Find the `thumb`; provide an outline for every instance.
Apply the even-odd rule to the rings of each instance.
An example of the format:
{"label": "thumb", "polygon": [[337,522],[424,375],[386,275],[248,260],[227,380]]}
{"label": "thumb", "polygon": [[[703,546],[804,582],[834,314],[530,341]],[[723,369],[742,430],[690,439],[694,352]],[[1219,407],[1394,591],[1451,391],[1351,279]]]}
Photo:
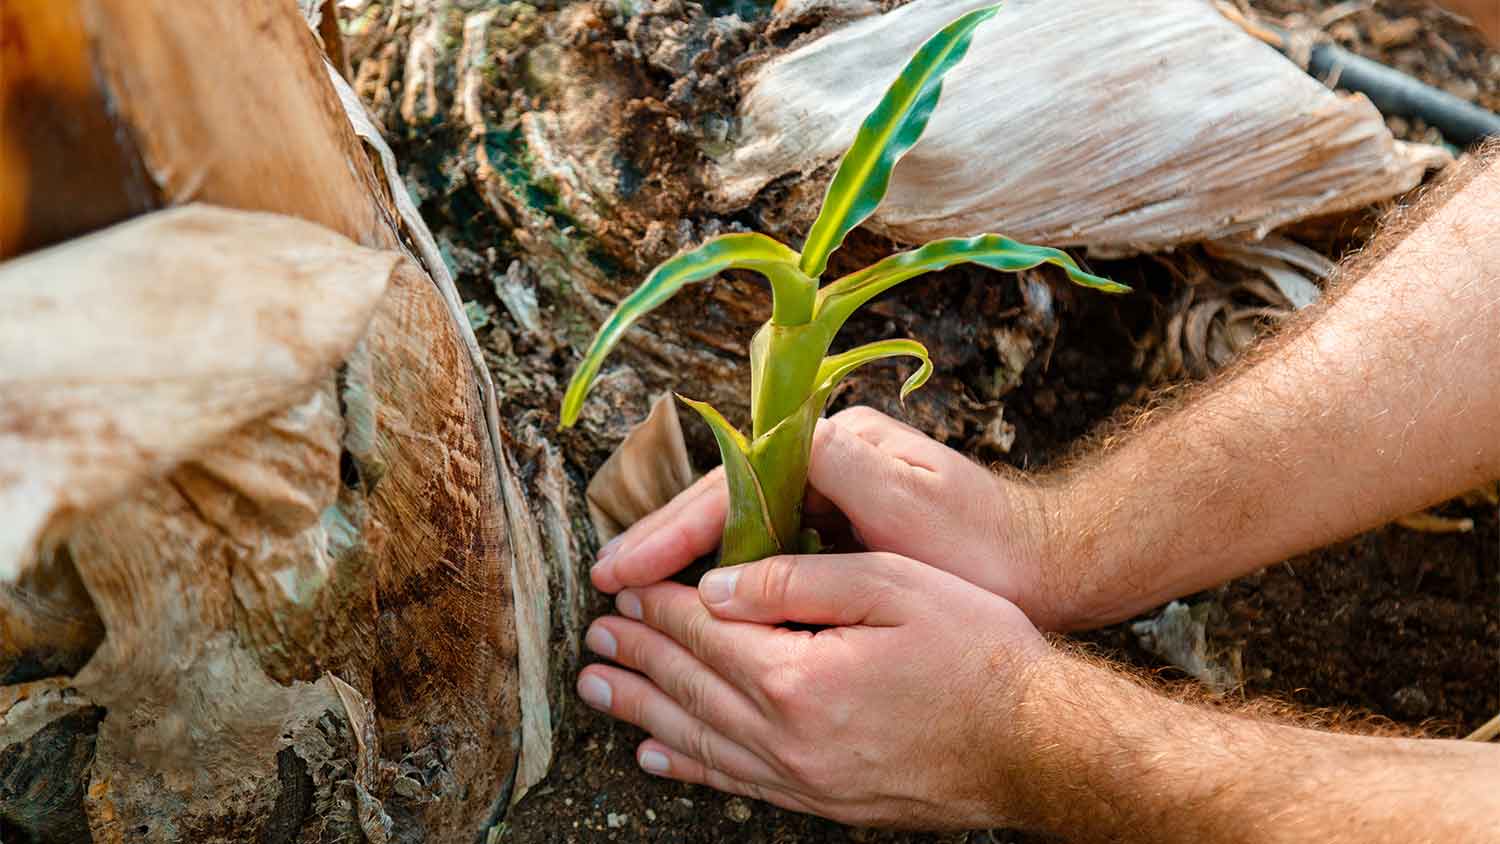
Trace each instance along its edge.
{"label": "thumb", "polygon": [[835,626],[897,626],[910,616],[912,575],[922,565],[897,555],[881,553],[773,556],[762,561],[712,570],[699,581],[699,597],[713,615],[722,619],[774,624],[789,622]]}

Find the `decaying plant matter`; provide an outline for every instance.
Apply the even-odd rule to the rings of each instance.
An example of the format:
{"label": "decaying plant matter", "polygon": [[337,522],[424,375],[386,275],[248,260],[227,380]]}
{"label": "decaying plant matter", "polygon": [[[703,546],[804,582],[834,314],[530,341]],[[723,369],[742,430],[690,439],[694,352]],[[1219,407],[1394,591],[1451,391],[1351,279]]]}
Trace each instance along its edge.
{"label": "decaying plant matter", "polygon": [[773,316],[755,335],[750,350],[752,435],[747,438],[707,403],[683,399],[711,426],[721,452],[730,490],[730,511],[724,529],[720,565],[730,565],[789,551],[816,548],[816,538],[801,531],[802,502],[814,427],[833,390],[844,377],[867,362],[899,356],[916,357],[922,365],[903,385],[902,397],[923,384],[933,369],[925,346],[911,339],[873,342],[839,354],[827,355],[832,341],[848,318],[870,299],[910,278],[960,263],[973,263],[999,270],[1017,271],[1048,263],[1061,267],[1075,283],[1117,293],[1129,288],[1085,272],[1060,250],[1023,244],[995,234],[939,240],[889,258],[818,288],[829,258],[851,231],[869,217],[884,197],[896,162],[920,137],[941,96],[943,76],[962,60],[976,28],[999,10],[994,6],[968,12],[944,28],[919,49],[864,122],[835,174],[800,253],[762,234],[740,233],[717,237],[658,266],[635,292],[622,301],[598,331],[563,400],[562,425],[572,425],[606,355],[632,323],[686,286],[730,269],[752,270],[768,279],[773,292]]}
{"label": "decaying plant matter", "polygon": [[285,0],[180,5],[157,0],[6,0],[0,19],[0,466],[0,796],[0,840],[53,842],[474,841],[548,765],[549,737],[543,665],[526,660],[527,636],[546,637],[546,601],[518,587],[543,565],[536,535],[548,523],[528,510],[503,442],[488,430],[493,398],[446,271],[409,201],[358,104],[342,102],[307,24]]}

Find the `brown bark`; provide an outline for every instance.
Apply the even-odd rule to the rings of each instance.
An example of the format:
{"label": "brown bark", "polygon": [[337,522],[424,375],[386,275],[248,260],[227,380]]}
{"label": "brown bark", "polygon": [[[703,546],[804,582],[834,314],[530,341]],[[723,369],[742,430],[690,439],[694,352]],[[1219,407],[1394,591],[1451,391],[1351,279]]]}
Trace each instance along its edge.
{"label": "brown bark", "polygon": [[[37,454],[37,443],[137,448],[127,466],[59,458],[68,472],[95,471],[90,482],[32,502],[47,507],[37,552],[12,561],[25,572],[0,593],[0,744],[0,838],[45,841],[471,841],[504,811],[523,741],[544,768],[546,713],[535,714],[523,738],[512,584],[518,567],[534,579],[541,550],[502,448],[491,436],[481,378],[448,299],[403,244],[419,241],[349,123],[308,28],[290,0],[184,4],[153,0],[19,0],[2,9],[0,256],[15,256],[154,208],[196,202],[297,216],[365,255],[391,255],[371,307],[361,310],[326,298],[295,296],[282,313],[224,312],[236,329],[205,340],[201,319],[171,291],[218,285],[219,307],[282,283],[279,275],[188,274],[177,255],[163,255],[160,280],[142,280],[164,327],[184,312],[194,319],[180,331],[143,332],[124,312],[53,338],[83,363],[77,378],[44,380],[19,393],[2,382],[55,365],[43,337],[28,371],[10,348],[0,376],[0,454]],[[86,264],[78,241],[45,253],[79,298],[106,301],[120,266]],[[223,234],[242,237],[246,251],[306,259],[289,237],[228,222]],[[229,428],[170,424],[191,403],[250,415]],[[279,398],[263,410],[203,359],[239,362],[246,381]],[[289,327],[316,324],[339,326],[348,339],[307,347]],[[155,380],[112,377],[173,342]],[[274,337],[290,338],[296,373],[255,356]],[[65,423],[97,418],[99,424],[56,428],[20,425],[43,406]],[[14,493],[24,474],[0,475],[0,493]],[[117,355],[119,365],[86,366],[90,355]],[[93,379],[110,398],[103,402],[79,386]],[[177,368],[198,380],[163,386]],[[35,267],[38,256],[25,256],[5,269]]]}

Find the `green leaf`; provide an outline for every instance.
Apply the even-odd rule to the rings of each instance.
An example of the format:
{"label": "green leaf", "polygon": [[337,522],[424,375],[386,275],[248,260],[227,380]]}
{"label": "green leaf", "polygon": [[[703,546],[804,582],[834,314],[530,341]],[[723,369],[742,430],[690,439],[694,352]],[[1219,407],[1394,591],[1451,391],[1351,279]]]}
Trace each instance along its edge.
{"label": "green leaf", "polygon": [[815,387],[803,400],[795,411],[750,444],[749,459],[758,477],[762,479],[767,511],[777,536],[795,537],[799,533],[812,440],[816,425],[833,390],[843,378],[858,367],[875,360],[897,356],[913,356],[922,362],[920,370],[908,379],[902,391],[902,397],[923,384],[933,369],[926,349],[917,341],[900,339],[876,342],[824,359],[819,368]]}
{"label": "green leaf", "polygon": [[762,559],[782,552],[784,547],[778,538],[760,479],[750,460],[751,443],[715,409],[706,403],[688,399],[679,395],[679,400],[699,413],[712,430],[721,453],[729,491],[729,505],[721,548],[720,565],[730,565]]}
{"label": "green leaf", "polygon": [[695,249],[681,253],[658,266],[638,288],[621,301],[599,329],[570,383],[561,407],[561,427],[569,427],[576,422],[583,402],[607,355],[633,323],[668,300],[687,284],[703,281],[727,269],[750,269],[766,277],[772,283],[774,299],[773,322],[804,323],[810,320],[816,285],[797,269],[797,252],[762,234],[737,233],[713,238]]}
{"label": "green leaf", "polygon": [[836,332],[852,313],[875,296],[910,278],[961,263],[975,263],[995,269],[1015,272],[1048,263],[1061,267],[1075,283],[1111,293],[1130,292],[1130,287],[1084,272],[1068,254],[1053,248],[1024,244],[999,235],[986,234],[970,238],[952,238],[932,242],[918,249],[891,256],[871,266],[830,283],[819,292],[815,320],[831,332]]}
{"label": "green leaf", "polygon": [[863,123],[851,148],[846,152],[829,187],[818,217],[812,226],[802,252],[801,268],[807,276],[818,279],[826,268],[828,257],[840,246],[847,234],[870,216],[885,196],[895,163],[919,140],[942,93],[942,77],[961,60],[967,51],[975,28],[998,12],[998,5],[972,11],[957,19],[923,44]]}
{"label": "green leaf", "polygon": [[[900,356],[916,357],[922,362],[917,372],[908,377],[901,390],[900,397],[903,401],[909,394],[924,385],[934,369],[927,350],[920,342],[908,339],[893,339],[869,343],[843,353],[825,358],[819,369],[818,386],[813,398],[824,402],[841,380],[857,368],[867,363],[882,359]],[[823,412],[821,405],[817,413]]]}
{"label": "green leaf", "polygon": [[803,400],[816,386],[819,367],[828,349],[832,336],[814,321],[800,326],[778,326],[773,323],[764,324],[753,337],[750,345],[752,437],[758,437],[798,410]]}

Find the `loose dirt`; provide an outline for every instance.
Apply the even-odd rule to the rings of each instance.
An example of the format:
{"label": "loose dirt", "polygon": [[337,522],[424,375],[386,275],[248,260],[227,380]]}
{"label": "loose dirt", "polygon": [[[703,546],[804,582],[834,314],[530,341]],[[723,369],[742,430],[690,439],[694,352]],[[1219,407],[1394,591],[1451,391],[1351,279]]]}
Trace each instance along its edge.
{"label": "loose dirt", "polygon": [[[1451,502],[1439,513],[1474,520],[1472,532],[1441,535],[1385,527],[1186,600],[1207,607],[1210,649],[1238,665],[1245,697],[1271,696],[1301,706],[1348,708],[1442,735],[1462,735],[1500,710],[1496,660],[1500,647],[1500,515],[1494,506]],[[873,404],[980,460],[1039,470],[1062,458],[1091,432],[1150,396],[1153,346],[1180,297],[1182,269],[1197,260],[1190,249],[1167,264],[1149,258],[1095,264],[1094,269],[1132,284],[1146,295],[1111,301],[1057,284],[1054,306],[1041,308],[1014,285],[961,268],[910,285],[850,324],[847,341],[913,336],[930,345],[939,373],[902,408],[895,399],[901,366],[873,367],[850,381],[833,405]],[[602,841],[701,842],[994,842],[1031,840],[1011,833],[983,831],[938,835],[859,830],[647,776],[633,762],[642,733],[565,699],[556,711],[558,738],[552,772],[510,814],[502,840],[529,844]],[[557,401],[576,357],[559,337],[520,330],[494,292],[494,281],[526,247],[469,178],[463,131],[436,121],[434,130],[406,131],[394,115],[400,96],[401,61],[392,59],[363,91],[386,122],[426,216],[451,254],[463,294],[474,302],[495,363],[509,427],[551,431]],[[1500,109],[1500,56],[1456,20],[1423,4],[1267,0],[1252,5],[1289,23],[1318,26],[1350,49],[1401,68],[1466,99]],[[665,318],[752,325],[740,298],[760,295],[753,285],[732,279],[693,293]],[[603,433],[572,432],[560,441],[572,482],[579,485],[601,463],[629,416],[617,410]],[[1173,681],[1182,675],[1139,647],[1126,624],[1081,637],[1105,654]],[[539,33],[516,11],[518,47],[496,60],[495,78],[546,72]],[[1329,230],[1298,233],[1334,259],[1363,244],[1373,212]],[[574,36],[599,44],[600,61],[629,61],[631,41],[659,37],[644,28],[636,34],[586,32]],[[483,149],[502,163],[517,134],[513,121],[495,123]],[[647,97],[665,71],[642,69],[640,107],[675,108],[667,90]],[[689,171],[668,163],[636,189],[683,196],[669,184]],[[889,245],[859,234],[838,260],[853,262],[885,254]],[[726,109],[733,92],[706,63],[697,84]],[[1399,138],[1440,142],[1434,129],[1394,117],[1388,123]],[[567,230],[545,183],[519,186]],[[630,256],[589,253],[588,260],[621,276],[632,273]],[[646,372],[630,383],[642,410],[646,396],[672,384]],[[717,460],[707,435],[690,429],[690,441],[700,468]],[[512,87],[507,116],[525,112],[533,92]],[[710,15],[755,9],[756,3],[706,3]],[[561,313],[562,302],[543,287],[539,313]],[[744,339],[702,338],[727,355]],[[680,211],[668,203],[640,212],[668,219]],[[708,42],[738,50],[739,29]],[[632,258],[642,260],[671,245],[654,241]],[[667,144],[647,157],[669,159],[681,152]],[[373,43],[353,50],[378,57],[380,28]],[[608,612],[607,601],[594,595],[591,612]]]}

